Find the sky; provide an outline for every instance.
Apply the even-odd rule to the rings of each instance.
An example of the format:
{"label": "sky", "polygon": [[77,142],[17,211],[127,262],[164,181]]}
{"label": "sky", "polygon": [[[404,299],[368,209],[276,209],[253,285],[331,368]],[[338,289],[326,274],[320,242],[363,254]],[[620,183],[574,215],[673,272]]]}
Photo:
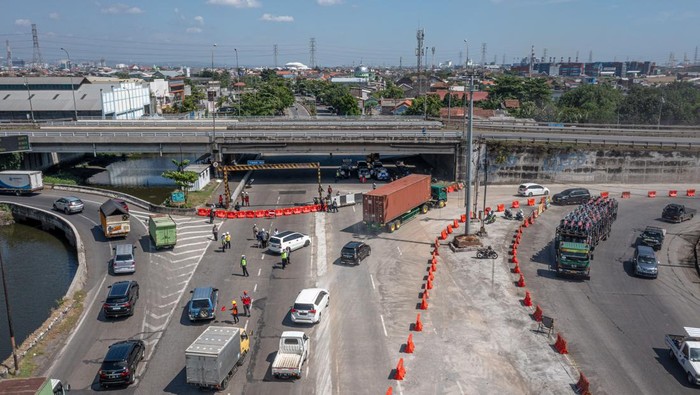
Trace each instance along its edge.
{"label": "sky", "polygon": [[485,61],[510,64],[528,56],[533,45],[536,57],[556,57],[587,62],[591,53],[594,61],[650,60],[666,66],[672,52],[677,62],[682,62],[685,56],[693,63],[700,40],[700,0],[320,0],[121,0],[117,1],[99,0],[3,0],[4,5],[0,18],[0,61],[6,62],[4,41],[9,40],[13,59],[33,60],[32,24],[36,24],[41,58],[46,63],[57,63],[68,58],[62,48],[68,51],[73,62],[105,60],[111,67],[117,63],[180,66],[210,66],[212,58],[216,67],[257,67],[275,66],[274,46],[277,45],[277,66],[290,62],[301,62],[311,66],[311,39],[315,39],[315,64],[322,67],[367,65],[372,67],[416,65],[417,30],[424,29],[425,62],[430,65],[448,61],[464,63],[467,51],[473,62],[482,62],[482,44],[486,45]]}

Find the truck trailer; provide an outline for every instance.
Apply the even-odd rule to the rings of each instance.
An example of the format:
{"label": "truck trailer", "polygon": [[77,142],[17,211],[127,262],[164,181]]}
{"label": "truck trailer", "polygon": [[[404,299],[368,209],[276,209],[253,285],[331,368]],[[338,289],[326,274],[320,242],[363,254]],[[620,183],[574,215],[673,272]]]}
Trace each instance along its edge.
{"label": "truck trailer", "polygon": [[252,333],[247,332],[242,328],[226,326],[210,326],[185,350],[186,378],[187,383],[203,388],[219,390],[225,389],[238,367],[243,365],[244,360],[250,348],[250,337]]}
{"label": "truck trailer", "polygon": [[363,222],[371,228],[384,228],[391,233],[400,228],[402,224],[411,219],[420,213],[425,214],[432,207],[444,207],[447,200],[446,188],[439,185],[431,185],[431,179],[429,175],[412,174],[382,186],[363,195]]}
{"label": "truck trailer", "polygon": [[6,170],[4,171],[0,171],[0,192],[9,193],[18,195],[27,194],[44,189],[43,183],[42,172],[40,171],[34,171]]}
{"label": "truck trailer", "polygon": [[108,200],[100,206],[99,212],[101,223],[105,237],[109,238],[118,237],[126,237],[130,230],[130,213],[121,204],[113,199]]}
{"label": "truck trailer", "polygon": [[177,229],[175,221],[169,215],[163,214],[155,214],[149,216],[149,235],[156,249],[165,248],[171,248],[175,246],[177,242]]}

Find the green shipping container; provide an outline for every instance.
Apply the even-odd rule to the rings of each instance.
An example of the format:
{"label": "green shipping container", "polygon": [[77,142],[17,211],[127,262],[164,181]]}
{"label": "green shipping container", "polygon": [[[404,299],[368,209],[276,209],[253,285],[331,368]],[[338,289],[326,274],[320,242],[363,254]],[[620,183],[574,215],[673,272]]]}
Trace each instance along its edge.
{"label": "green shipping container", "polygon": [[174,221],[169,215],[161,214],[149,216],[149,234],[156,248],[157,249],[169,247],[173,247],[176,245],[177,237],[176,223]]}

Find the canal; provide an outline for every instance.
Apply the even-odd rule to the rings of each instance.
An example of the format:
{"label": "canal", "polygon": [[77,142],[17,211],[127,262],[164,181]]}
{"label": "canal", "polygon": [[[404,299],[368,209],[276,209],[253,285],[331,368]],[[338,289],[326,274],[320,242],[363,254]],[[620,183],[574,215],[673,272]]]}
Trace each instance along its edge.
{"label": "canal", "polygon": [[[42,230],[38,227],[18,223],[8,226],[0,226],[0,253],[4,262],[8,292],[17,346],[24,340],[46,320],[68,289],[77,269],[77,258],[74,250],[63,238]],[[0,292],[0,359],[4,360],[11,355],[11,348],[4,293]]]}

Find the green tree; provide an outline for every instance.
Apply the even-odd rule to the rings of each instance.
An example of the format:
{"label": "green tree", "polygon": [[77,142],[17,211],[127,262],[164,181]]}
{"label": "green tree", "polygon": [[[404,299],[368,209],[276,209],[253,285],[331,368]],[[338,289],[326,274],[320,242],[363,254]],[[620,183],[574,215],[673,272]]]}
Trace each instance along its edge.
{"label": "green tree", "polygon": [[[411,105],[403,115],[422,115],[426,112],[428,117],[438,117],[440,114],[440,110],[442,107],[442,103],[438,95],[434,94],[428,94],[430,95],[418,97],[414,99]],[[426,97],[427,99],[427,105],[424,109],[424,105],[426,105]]]}
{"label": "green tree", "polygon": [[16,152],[14,153],[10,153],[0,154],[0,170],[12,170],[19,169],[21,165],[22,161],[22,153]]}
{"label": "green tree", "polygon": [[176,184],[184,193],[185,197],[185,201],[187,202],[189,189],[192,187],[199,177],[198,172],[188,171],[184,171],[184,168],[191,162],[188,160],[178,161],[174,159],[172,161],[176,166],[178,170],[169,170],[162,173],[162,177],[167,178],[173,180]]}
{"label": "green tree", "polygon": [[577,122],[573,120],[578,118],[581,123],[617,123],[618,108],[622,100],[622,94],[613,87],[607,84],[600,85],[584,85],[566,92],[559,100],[557,104],[560,113],[559,120],[565,122]]}
{"label": "green tree", "polygon": [[528,78],[523,81],[521,96],[517,98],[522,102],[532,102],[537,107],[543,107],[551,101],[552,90],[544,78]]}
{"label": "green tree", "polygon": [[400,99],[405,97],[404,91],[393,83],[392,81],[388,81],[385,89],[376,92],[372,95],[376,98]]}

